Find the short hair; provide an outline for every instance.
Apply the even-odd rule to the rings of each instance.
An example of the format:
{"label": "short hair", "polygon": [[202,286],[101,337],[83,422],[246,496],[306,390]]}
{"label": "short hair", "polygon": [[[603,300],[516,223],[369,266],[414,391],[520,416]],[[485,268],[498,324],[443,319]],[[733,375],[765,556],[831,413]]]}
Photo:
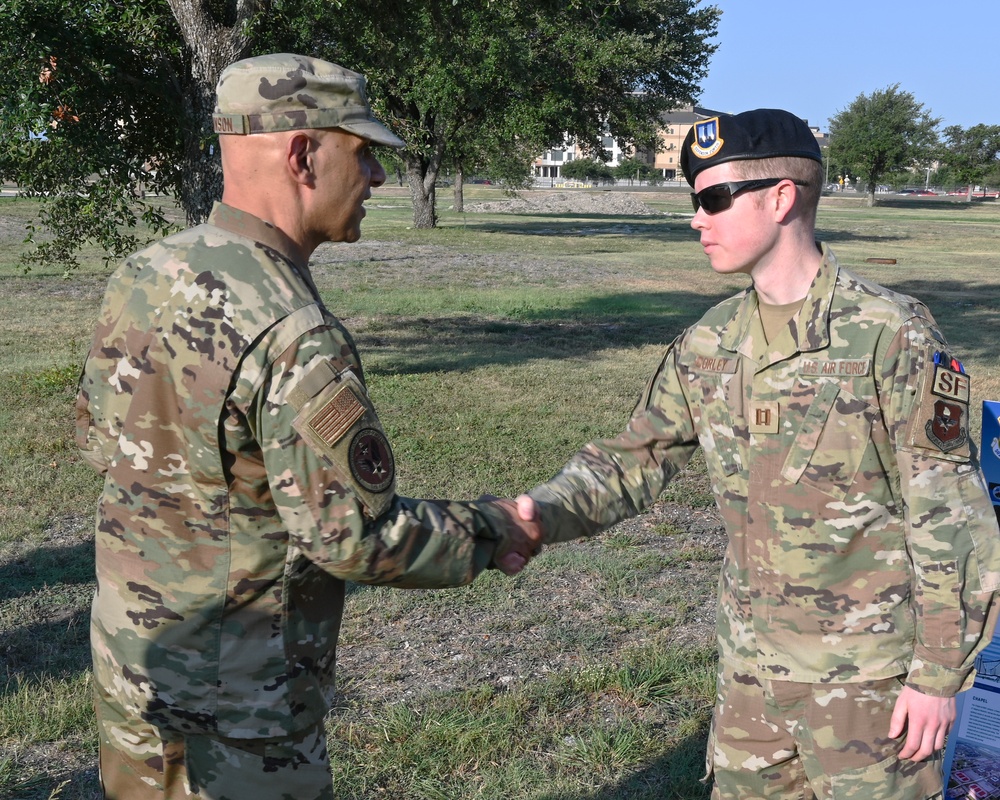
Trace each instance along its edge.
{"label": "short hair", "polygon": [[[798,187],[804,214],[811,219],[815,218],[823,186],[824,171],[822,164],[810,158],[790,157],[775,157],[771,158],[738,160],[730,162],[734,172],[739,179],[746,180],[769,178],[787,178],[806,184]],[[755,193],[755,202],[763,202],[763,194],[758,201]]]}

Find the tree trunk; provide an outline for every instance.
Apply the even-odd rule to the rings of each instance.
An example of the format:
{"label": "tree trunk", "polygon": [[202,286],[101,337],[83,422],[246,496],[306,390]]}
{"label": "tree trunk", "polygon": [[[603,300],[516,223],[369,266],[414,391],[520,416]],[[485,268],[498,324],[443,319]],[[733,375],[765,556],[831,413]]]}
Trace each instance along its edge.
{"label": "tree trunk", "polygon": [[435,185],[444,156],[448,135],[435,121],[431,126],[434,131],[427,142],[428,147],[421,152],[403,150],[400,154],[406,164],[408,181],[410,186],[413,210],[414,227],[418,229],[435,228],[437,221],[435,203]]}
{"label": "tree trunk", "polygon": [[221,22],[214,18],[203,0],[167,0],[181,31],[189,55],[190,74],[185,77],[184,107],[186,119],[183,126],[185,140],[183,170],[179,199],[189,225],[198,224],[206,219],[214,201],[221,197],[223,184],[220,158],[210,118],[215,104],[215,88],[221,73],[229,64],[246,56],[249,51],[249,41],[245,33],[250,17],[259,10],[266,10],[269,0],[238,0],[228,7],[228,17]]}
{"label": "tree trunk", "polygon": [[184,141],[183,174],[178,199],[185,214],[187,225],[201,224],[207,218],[214,202],[221,198],[223,186],[221,162],[211,124],[211,115],[214,108],[214,81],[209,87],[206,82],[192,80],[183,100],[186,119],[183,129]]}
{"label": "tree trunk", "polygon": [[455,181],[453,189],[454,199],[454,211],[460,213],[464,213],[464,192],[463,190],[464,176],[462,165],[458,164],[455,173]]}
{"label": "tree trunk", "polygon": [[874,207],[876,202],[876,185],[873,183],[869,183],[866,188],[867,199],[866,203],[867,207]]}
{"label": "tree trunk", "polygon": [[418,229],[434,228],[436,224],[435,203],[435,186],[436,172],[432,175],[428,169],[427,163],[419,157],[408,156],[406,161],[407,167],[407,178],[411,192],[414,227]]}

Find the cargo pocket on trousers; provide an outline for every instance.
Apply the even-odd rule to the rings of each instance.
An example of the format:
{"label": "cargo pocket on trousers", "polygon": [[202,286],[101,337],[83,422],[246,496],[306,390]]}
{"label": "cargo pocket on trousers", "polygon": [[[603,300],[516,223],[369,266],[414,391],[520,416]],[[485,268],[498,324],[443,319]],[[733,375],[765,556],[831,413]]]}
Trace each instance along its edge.
{"label": "cargo pocket on trousers", "polygon": [[880,762],[861,769],[845,772],[830,777],[831,800],[928,800],[940,795],[942,788],[942,763],[939,754],[929,760],[921,762],[901,761],[894,755]]}

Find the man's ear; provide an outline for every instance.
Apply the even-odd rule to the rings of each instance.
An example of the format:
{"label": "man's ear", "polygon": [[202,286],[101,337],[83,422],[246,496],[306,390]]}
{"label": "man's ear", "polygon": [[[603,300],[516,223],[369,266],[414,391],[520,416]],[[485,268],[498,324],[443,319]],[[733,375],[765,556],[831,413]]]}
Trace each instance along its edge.
{"label": "man's ear", "polygon": [[801,189],[792,180],[785,180],[776,186],[775,203],[776,205],[775,210],[778,217],[778,222],[784,222],[790,219]]}
{"label": "man's ear", "polygon": [[313,186],[315,178],[313,167],[313,157],[314,143],[311,137],[304,131],[295,131],[288,139],[286,145],[286,164],[290,175],[295,182],[304,185]]}

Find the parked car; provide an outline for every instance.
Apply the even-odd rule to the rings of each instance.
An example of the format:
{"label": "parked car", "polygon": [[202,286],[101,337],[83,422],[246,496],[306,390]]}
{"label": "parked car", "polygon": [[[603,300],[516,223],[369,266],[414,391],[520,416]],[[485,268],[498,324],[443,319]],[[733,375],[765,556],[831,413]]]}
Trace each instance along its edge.
{"label": "parked car", "polygon": [[914,195],[918,190],[910,188],[905,188],[898,191],[896,195]]}

